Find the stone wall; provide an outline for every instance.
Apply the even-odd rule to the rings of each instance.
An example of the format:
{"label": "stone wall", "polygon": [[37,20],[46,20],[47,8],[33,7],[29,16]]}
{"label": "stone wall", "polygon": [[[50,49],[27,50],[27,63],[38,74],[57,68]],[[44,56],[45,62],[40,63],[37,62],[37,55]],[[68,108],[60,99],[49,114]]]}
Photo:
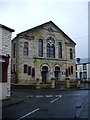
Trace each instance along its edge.
{"label": "stone wall", "polygon": [[[75,46],[72,41],[71,41],[68,39],[53,26],[51,25],[45,25],[47,26],[43,26],[43,28],[34,30],[32,31],[27,31],[21,34],[23,35],[16,37],[17,38],[13,40],[13,44],[15,41],[17,45],[17,54],[16,58],[12,58],[12,67],[15,61],[16,67],[16,74],[18,83],[23,84],[30,84],[36,82],[36,79],[39,78],[41,82],[42,81],[41,70],[41,65],[46,64],[48,64],[50,68],[50,72],[54,73],[54,66],[56,65],[60,65],[61,69],[60,73],[61,75],[61,80],[65,80],[65,74],[62,74],[62,72],[65,73],[67,68],[71,66],[73,66],[73,74],[68,77],[73,78],[75,78],[76,71],[75,64]],[[47,38],[51,36],[55,39],[55,58],[47,58],[46,53],[46,46]],[[25,73],[23,73],[24,64],[26,64],[30,66],[35,68],[35,78],[33,78],[29,75]],[[38,41],[41,37],[43,41],[43,57],[39,57],[38,54]],[[29,44],[29,54],[28,56],[24,56],[23,52],[24,46],[24,42],[26,42],[26,40]],[[59,59],[58,56],[58,43],[61,42],[62,42],[62,59]],[[70,57],[70,53],[69,49],[72,48],[73,52],[73,58],[71,61]],[[53,27],[52,28],[54,32],[52,33],[51,34],[48,30],[49,27]],[[52,76],[49,75],[48,77],[48,81],[50,81]],[[26,35],[28,36],[26,39]]]}
{"label": "stone wall", "polygon": [[8,53],[10,56],[8,70],[8,76],[7,83],[0,83],[2,87],[2,99],[5,99],[7,97],[5,96],[10,96],[10,90],[11,76],[11,32],[8,30],[0,26],[0,55],[2,56],[6,56]]}

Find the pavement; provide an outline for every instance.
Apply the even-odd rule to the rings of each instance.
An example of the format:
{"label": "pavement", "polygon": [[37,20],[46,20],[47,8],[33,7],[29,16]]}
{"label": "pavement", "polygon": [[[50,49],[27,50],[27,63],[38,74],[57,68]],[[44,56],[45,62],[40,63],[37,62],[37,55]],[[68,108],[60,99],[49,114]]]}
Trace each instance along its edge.
{"label": "pavement", "polygon": [[21,102],[25,101],[25,98],[12,97],[8,98],[4,100],[2,100],[2,107],[11,106],[9,105],[19,104]]}
{"label": "pavement", "polygon": [[[27,99],[27,97],[17,97],[17,96],[13,96],[11,95],[11,97],[4,100],[2,100],[2,107],[6,107],[6,106],[14,105],[14,104],[19,104],[20,102],[24,102]],[[54,91],[57,90],[57,91],[59,90],[59,91],[67,91],[67,90],[71,90],[72,91],[72,90],[90,90],[90,86],[88,84],[85,84],[85,85],[82,84],[80,88],[65,88],[64,86],[59,87],[57,86],[57,88],[50,89],[52,91],[54,90]],[[36,89],[38,91],[38,89]],[[31,91],[33,91],[32,89]],[[40,89],[39,90],[40,90]]]}

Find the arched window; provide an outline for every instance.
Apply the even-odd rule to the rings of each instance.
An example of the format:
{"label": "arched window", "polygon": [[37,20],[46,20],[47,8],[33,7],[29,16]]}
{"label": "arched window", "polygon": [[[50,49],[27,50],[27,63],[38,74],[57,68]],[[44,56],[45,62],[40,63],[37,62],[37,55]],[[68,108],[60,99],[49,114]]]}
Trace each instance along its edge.
{"label": "arched window", "polygon": [[50,57],[50,44],[48,42],[47,47],[47,57]]}
{"label": "arched window", "polygon": [[48,67],[47,66],[43,66],[42,69],[42,71],[48,71]]}
{"label": "arched window", "polygon": [[55,69],[55,71],[60,71],[60,67],[58,66],[56,66]]}
{"label": "arched window", "polygon": [[66,67],[66,76],[68,76],[68,69]]}
{"label": "arched window", "polygon": [[27,56],[28,56],[28,42],[24,42],[24,55]]}
{"label": "arched window", "polygon": [[59,58],[62,58],[62,44],[63,43],[59,42],[58,47],[58,54]]}
{"label": "arched window", "polygon": [[71,47],[70,50],[70,59],[73,59],[73,52]]}
{"label": "arched window", "polygon": [[55,40],[51,37],[50,36],[47,40],[47,57],[54,58],[55,58],[55,46],[54,43],[55,45]]}
{"label": "arched window", "polygon": [[71,74],[73,74],[73,66],[71,66]]}
{"label": "arched window", "polygon": [[39,57],[43,57],[43,40],[41,39],[39,39],[38,47],[39,51],[38,50],[39,54],[38,52],[39,56]]}
{"label": "arched window", "polygon": [[16,43],[14,43],[13,47],[14,45],[13,49],[14,47],[13,52],[13,56],[15,59],[16,55]]}

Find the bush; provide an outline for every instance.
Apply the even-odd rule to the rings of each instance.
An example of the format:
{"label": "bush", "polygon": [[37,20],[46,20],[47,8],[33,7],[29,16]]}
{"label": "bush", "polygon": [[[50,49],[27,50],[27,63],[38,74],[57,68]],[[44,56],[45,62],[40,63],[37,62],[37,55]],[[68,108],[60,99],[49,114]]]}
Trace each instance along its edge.
{"label": "bush", "polygon": [[51,80],[55,80],[55,77],[52,77]]}

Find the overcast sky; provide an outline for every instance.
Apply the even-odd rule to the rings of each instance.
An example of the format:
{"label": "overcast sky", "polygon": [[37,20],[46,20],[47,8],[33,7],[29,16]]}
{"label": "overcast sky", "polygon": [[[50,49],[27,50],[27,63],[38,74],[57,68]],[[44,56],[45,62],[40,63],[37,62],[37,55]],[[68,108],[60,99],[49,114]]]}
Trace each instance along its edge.
{"label": "overcast sky", "polygon": [[9,0],[1,0],[0,5],[0,24],[2,24],[14,29],[15,29],[15,31],[12,35],[12,39],[13,38],[19,33],[26,30],[49,21],[52,21],[61,29],[70,37],[76,42],[76,57],[79,57],[84,58],[88,57],[88,0],[84,0],[76,2],[75,1],[73,2],[67,1],[69,2],[62,2],[58,0],[37,0],[27,0],[23,1],[17,0],[17,2],[14,0],[13,1],[13,2]]}

